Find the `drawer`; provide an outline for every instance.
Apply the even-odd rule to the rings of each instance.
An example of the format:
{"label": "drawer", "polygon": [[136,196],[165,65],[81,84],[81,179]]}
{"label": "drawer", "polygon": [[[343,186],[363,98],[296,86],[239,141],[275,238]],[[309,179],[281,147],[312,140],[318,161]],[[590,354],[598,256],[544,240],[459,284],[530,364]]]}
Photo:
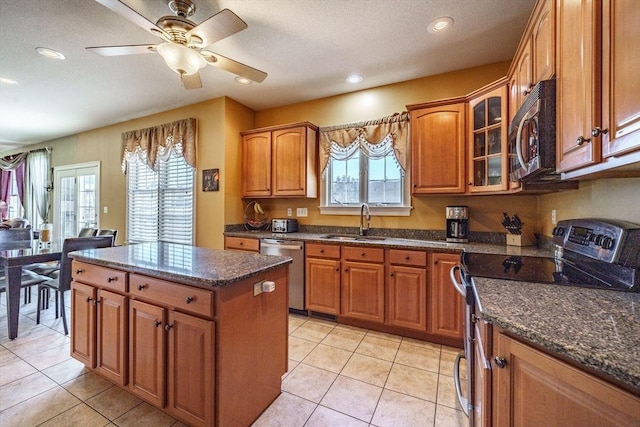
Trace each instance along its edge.
{"label": "drawer", "polygon": [[422,251],[409,250],[391,249],[389,252],[389,262],[392,264],[401,265],[420,266],[425,267],[427,263],[427,253]]}
{"label": "drawer", "polygon": [[259,240],[257,239],[237,237],[229,237],[225,236],[225,249],[242,250],[244,251],[259,252]]}
{"label": "drawer", "polygon": [[213,291],[206,290],[136,274],[130,274],[130,294],[133,296],[138,296],[150,301],[159,303],[159,304],[172,307],[188,312],[208,317],[213,317],[214,312],[213,305]]}
{"label": "drawer", "polygon": [[351,246],[343,246],[342,249],[343,259],[347,260],[358,261],[364,261],[380,263],[384,263],[384,249],[380,248],[359,247]]}
{"label": "drawer", "polygon": [[340,259],[340,246],[336,245],[316,244],[312,243],[308,243],[305,245],[306,255],[308,257],[331,258],[336,259]]}
{"label": "drawer", "polygon": [[73,280],[79,282],[95,286],[101,288],[108,289],[123,293],[127,293],[127,273],[123,271],[117,270],[110,268],[73,260],[72,263],[72,276]]}

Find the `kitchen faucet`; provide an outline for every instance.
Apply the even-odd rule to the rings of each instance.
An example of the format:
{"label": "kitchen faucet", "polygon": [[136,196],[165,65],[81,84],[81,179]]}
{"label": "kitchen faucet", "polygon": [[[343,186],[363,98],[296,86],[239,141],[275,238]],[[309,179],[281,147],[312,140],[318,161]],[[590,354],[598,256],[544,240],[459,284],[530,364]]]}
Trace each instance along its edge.
{"label": "kitchen faucet", "polygon": [[[371,215],[369,207],[367,203],[362,203],[360,213],[360,222],[359,233],[360,237],[365,235],[365,231],[369,229],[369,222],[371,219]],[[367,220],[366,228],[364,225],[365,213],[365,207],[366,209],[366,222]]]}

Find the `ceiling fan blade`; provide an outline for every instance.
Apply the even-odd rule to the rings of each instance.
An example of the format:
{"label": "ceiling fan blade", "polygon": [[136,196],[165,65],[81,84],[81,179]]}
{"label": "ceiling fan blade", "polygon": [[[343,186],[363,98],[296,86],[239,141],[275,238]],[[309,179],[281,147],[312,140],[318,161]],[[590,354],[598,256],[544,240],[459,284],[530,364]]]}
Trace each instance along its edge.
{"label": "ceiling fan blade", "polygon": [[195,74],[189,75],[182,74],[181,77],[182,85],[186,90],[202,88],[202,84],[199,73],[197,71]]}
{"label": "ceiling fan blade", "polygon": [[136,54],[151,53],[156,52],[156,44],[146,44],[144,45],[133,45],[111,46],[87,47],[86,49],[99,55],[104,56],[112,56],[129,55]]}
{"label": "ceiling fan blade", "polygon": [[204,56],[210,64],[239,76],[244,77],[256,82],[261,83],[267,77],[267,73],[233,60],[212,52],[210,52],[215,61]]}
{"label": "ceiling fan blade", "polygon": [[125,4],[121,1],[117,0],[94,0],[96,1],[114,12],[119,14],[133,23],[157,36],[163,35],[170,39],[170,36],[165,31]]}
{"label": "ceiling fan blade", "polygon": [[186,33],[188,39],[194,35],[202,40],[201,47],[206,47],[213,43],[247,28],[247,24],[229,9],[223,9],[198,25]]}

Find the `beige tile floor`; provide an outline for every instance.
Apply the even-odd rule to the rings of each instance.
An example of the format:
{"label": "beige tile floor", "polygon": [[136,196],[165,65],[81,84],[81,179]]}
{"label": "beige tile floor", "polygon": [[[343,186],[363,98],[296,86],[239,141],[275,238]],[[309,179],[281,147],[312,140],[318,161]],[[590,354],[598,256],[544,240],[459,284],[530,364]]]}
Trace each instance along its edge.
{"label": "beige tile floor", "polygon": [[[421,426],[464,426],[467,421],[456,400],[452,376],[452,368],[457,349],[373,331],[339,325],[333,322],[290,315],[289,370],[282,381],[282,393],[253,425],[257,427],[268,426],[296,427],[341,426]],[[0,426],[166,426],[183,426],[179,422],[87,370],[69,355],[69,337],[64,336],[61,319],[55,319],[53,306],[42,312],[41,325],[35,325],[35,294],[31,304],[21,305],[19,337],[12,341],[7,338],[6,298],[0,296]]]}

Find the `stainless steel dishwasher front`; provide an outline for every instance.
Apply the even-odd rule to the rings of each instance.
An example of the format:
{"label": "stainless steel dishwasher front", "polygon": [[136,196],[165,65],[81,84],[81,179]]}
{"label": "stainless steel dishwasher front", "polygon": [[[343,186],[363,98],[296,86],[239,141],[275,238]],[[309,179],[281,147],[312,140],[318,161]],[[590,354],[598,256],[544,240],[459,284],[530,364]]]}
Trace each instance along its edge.
{"label": "stainless steel dishwasher front", "polygon": [[289,308],[298,311],[305,311],[304,255],[304,242],[275,239],[261,239],[260,244],[260,253],[268,255],[290,256],[294,261],[289,267],[289,276],[288,280],[289,292]]}

